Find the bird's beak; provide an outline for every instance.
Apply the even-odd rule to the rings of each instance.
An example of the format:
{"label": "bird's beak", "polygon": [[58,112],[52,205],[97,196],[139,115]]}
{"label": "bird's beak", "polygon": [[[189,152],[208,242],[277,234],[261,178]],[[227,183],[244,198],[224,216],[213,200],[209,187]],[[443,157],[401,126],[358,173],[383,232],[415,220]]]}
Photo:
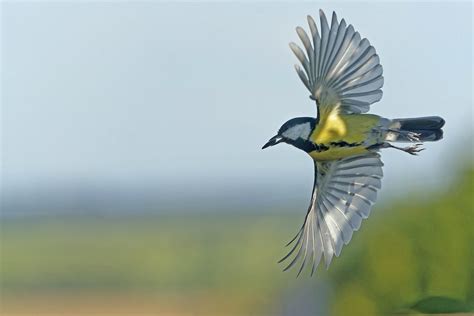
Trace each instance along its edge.
{"label": "bird's beak", "polygon": [[273,137],[261,148],[264,149],[268,147],[273,146],[283,141],[283,137],[277,135]]}

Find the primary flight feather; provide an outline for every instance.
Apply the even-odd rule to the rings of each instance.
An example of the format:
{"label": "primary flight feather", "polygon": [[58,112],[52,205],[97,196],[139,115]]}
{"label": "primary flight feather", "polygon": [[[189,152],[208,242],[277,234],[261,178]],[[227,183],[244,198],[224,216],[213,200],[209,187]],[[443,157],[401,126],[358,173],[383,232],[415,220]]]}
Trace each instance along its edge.
{"label": "primary flight feather", "polygon": [[[303,117],[291,119],[282,125],[277,134],[264,145],[262,149],[284,142],[294,146],[308,153],[314,162],[314,182],[311,201],[302,226],[297,234],[290,242],[291,247],[289,253],[279,262],[288,261],[284,271],[299,263],[298,276],[306,265],[310,265],[312,275],[322,259],[328,268],[334,256],[339,256],[344,245],[350,242],[353,232],[359,229],[363,219],[367,218],[376,199],[383,175],[379,150],[385,148],[394,148],[415,155],[422,150],[421,143],[427,141],[436,141],[442,138],[444,121],[441,117],[436,116],[404,119],[389,119],[371,114],[363,114],[369,111],[370,105],[382,99],[383,71],[374,47],[343,19],[339,22],[335,13],[332,14],[331,24],[329,25],[324,12],[320,10],[320,33],[312,17],[308,16],[310,36],[300,27],[295,28],[303,45],[301,49],[296,43],[290,43],[290,47],[302,66],[295,65],[297,74],[310,93],[310,98],[316,101],[317,118]],[[396,147],[392,142],[408,142],[413,144],[406,147]]]}

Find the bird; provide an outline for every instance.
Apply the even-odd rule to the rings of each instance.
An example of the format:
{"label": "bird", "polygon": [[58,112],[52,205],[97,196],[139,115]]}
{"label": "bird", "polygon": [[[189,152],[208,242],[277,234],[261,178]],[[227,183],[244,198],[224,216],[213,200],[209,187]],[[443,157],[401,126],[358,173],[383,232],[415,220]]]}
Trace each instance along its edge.
{"label": "bird", "polygon": [[[316,117],[296,117],[285,122],[274,136],[261,149],[281,143],[289,144],[307,153],[314,162],[314,180],[310,203],[302,225],[298,232],[286,246],[290,246],[289,252],[278,263],[286,263],[285,271],[299,263],[298,277],[307,263],[312,275],[323,260],[327,270],[334,257],[339,257],[343,247],[349,243],[355,231],[359,230],[362,220],[368,218],[381,188],[383,174],[380,150],[385,149],[397,149],[415,156],[424,149],[421,144],[442,139],[445,120],[438,116],[391,119],[368,113],[371,105],[381,100],[384,81],[382,65],[374,47],[343,19],[338,21],[337,14],[333,12],[330,26],[324,12],[320,9],[320,33],[313,18],[308,15],[309,34],[301,27],[295,28],[303,48],[293,42],[288,45],[301,65],[295,64],[297,74],[310,94],[310,99],[316,102]],[[398,147],[396,143],[409,143],[407,147]]]}

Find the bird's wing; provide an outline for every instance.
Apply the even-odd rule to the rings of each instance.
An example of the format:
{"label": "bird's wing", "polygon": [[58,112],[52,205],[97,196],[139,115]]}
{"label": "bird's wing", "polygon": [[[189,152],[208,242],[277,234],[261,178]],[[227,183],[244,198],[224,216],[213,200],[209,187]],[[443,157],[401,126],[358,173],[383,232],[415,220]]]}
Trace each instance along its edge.
{"label": "bird's wing", "polygon": [[354,30],[353,25],[347,25],[343,18],[339,23],[334,11],[330,27],[322,10],[320,10],[321,34],[320,36],[316,24],[311,16],[308,16],[308,22],[311,33],[311,39],[301,26],[296,28],[297,33],[303,44],[305,52],[295,43],[290,43],[290,47],[302,65],[303,70],[299,65],[295,65],[296,71],[306,87],[311,93],[310,97],[316,100],[318,108],[318,115],[323,115],[339,105],[341,113],[364,113],[369,111],[369,106],[382,98],[382,88],[384,80],[382,75],[383,71],[374,47],[365,38],[361,39],[360,34]]}
{"label": "bird's wing", "polygon": [[287,246],[294,244],[289,253],[279,261],[291,260],[284,270],[288,269],[301,260],[298,276],[308,261],[312,264],[311,275],[315,271],[323,255],[326,266],[328,268],[334,255],[338,257],[344,244],[348,244],[351,239],[353,231],[357,231],[360,227],[362,220],[368,217],[372,206],[376,202],[377,192],[381,187],[382,169],[383,164],[378,153],[371,153],[349,157],[331,162],[315,162],[315,179],[311,201],[304,223],[296,236]]}

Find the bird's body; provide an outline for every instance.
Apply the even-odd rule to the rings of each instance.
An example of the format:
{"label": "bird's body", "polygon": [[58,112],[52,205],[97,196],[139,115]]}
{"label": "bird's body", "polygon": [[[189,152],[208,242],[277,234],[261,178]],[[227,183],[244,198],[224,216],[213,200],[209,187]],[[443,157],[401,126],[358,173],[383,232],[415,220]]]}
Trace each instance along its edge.
{"label": "bird's body", "polygon": [[[287,260],[293,256],[285,270],[293,266],[298,260],[302,260],[298,275],[302,270],[308,259],[312,262],[312,274],[323,256],[327,267],[334,256],[339,256],[343,245],[349,243],[354,231],[358,230],[363,219],[367,218],[376,199],[383,175],[382,168],[383,164],[378,153],[382,148],[394,148],[415,155],[423,149],[419,146],[424,142],[442,139],[444,120],[436,116],[402,119],[390,119],[368,113],[370,105],[382,99],[382,88],[384,81],[378,55],[366,38],[362,39],[352,26],[348,26],[344,20],[338,21],[335,13],[333,13],[330,27],[324,14],[320,10],[321,28],[321,36],[313,19],[308,16],[311,37],[299,26],[297,32],[303,44],[305,52],[295,44],[291,42],[290,47],[304,68],[296,67],[298,75],[310,93],[310,98],[316,101],[317,109],[317,117],[301,117],[292,119],[283,124],[276,136],[272,137],[263,147],[264,148],[284,142],[303,150],[313,159],[315,170],[315,177],[311,202],[301,229],[289,244],[294,243],[293,247],[281,261]],[[407,147],[396,147],[392,142],[408,142],[413,144]]]}
{"label": "bird's body", "polygon": [[365,153],[369,151],[369,147],[375,145],[381,131],[381,117],[370,114],[351,114],[353,115],[339,114],[336,110],[319,122],[314,130],[310,135],[310,139],[313,143],[318,144],[321,150],[316,150],[309,153],[314,160],[333,160],[343,158],[349,156]]}

